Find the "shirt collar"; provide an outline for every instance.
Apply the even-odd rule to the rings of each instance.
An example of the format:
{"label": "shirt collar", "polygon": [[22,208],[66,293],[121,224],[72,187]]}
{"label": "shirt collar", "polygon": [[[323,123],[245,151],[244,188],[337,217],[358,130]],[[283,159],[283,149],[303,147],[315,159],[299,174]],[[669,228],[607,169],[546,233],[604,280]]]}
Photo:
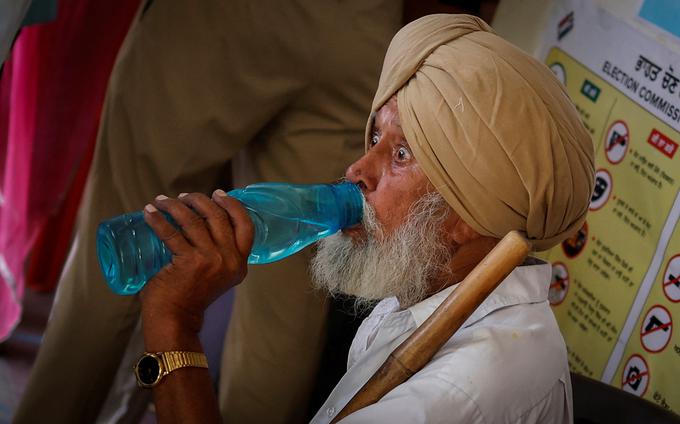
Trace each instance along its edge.
{"label": "shirt collar", "polygon": [[[515,268],[473,313],[462,326],[466,327],[478,321],[495,310],[514,305],[528,303],[536,303],[546,301],[548,297],[548,292],[551,275],[551,265],[542,262],[536,265],[526,265]],[[422,324],[459,284],[455,284],[440,291],[426,299],[408,308],[417,326]]]}

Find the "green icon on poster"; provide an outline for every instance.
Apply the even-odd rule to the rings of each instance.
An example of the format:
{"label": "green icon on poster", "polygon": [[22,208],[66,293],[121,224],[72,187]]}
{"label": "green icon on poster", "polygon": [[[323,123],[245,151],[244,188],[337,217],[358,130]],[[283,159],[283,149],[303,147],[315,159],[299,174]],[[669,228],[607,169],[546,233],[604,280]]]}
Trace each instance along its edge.
{"label": "green icon on poster", "polygon": [[593,83],[587,79],[585,79],[583,84],[581,88],[581,93],[592,101],[596,102],[601,90]]}

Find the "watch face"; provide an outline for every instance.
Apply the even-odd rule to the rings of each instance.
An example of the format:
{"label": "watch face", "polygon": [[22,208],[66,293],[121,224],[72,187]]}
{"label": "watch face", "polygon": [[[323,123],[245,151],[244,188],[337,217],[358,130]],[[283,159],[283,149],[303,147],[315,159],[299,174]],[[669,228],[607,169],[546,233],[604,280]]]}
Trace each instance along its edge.
{"label": "watch face", "polygon": [[146,355],[140,359],[137,365],[137,375],[140,383],[144,385],[152,385],[157,382],[160,372],[159,360],[153,355]]}

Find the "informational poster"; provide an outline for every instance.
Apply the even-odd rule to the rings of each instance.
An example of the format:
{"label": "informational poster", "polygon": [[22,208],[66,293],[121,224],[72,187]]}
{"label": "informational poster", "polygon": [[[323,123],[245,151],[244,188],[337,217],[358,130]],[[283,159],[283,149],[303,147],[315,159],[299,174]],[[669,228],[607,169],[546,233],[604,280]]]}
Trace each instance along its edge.
{"label": "informational poster", "polygon": [[541,57],[565,85],[593,140],[595,152],[595,186],[586,223],[577,234],[547,253],[545,257],[554,266],[549,298],[567,343],[571,371],[604,381],[680,414],[680,278],[680,151],[680,57],[619,19],[598,8],[589,1],[563,0],[557,5],[546,29]]}

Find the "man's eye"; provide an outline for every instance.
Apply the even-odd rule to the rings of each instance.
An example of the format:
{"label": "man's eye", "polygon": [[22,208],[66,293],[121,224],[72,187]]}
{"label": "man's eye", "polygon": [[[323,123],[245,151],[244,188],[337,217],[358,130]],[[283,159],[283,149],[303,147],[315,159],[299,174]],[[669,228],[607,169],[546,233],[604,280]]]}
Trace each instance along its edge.
{"label": "man's eye", "polygon": [[371,137],[370,142],[369,140],[370,147],[375,146],[379,141],[379,134],[376,132],[374,132]]}
{"label": "man's eye", "polygon": [[411,154],[409,150],[408,149],[404,147],[400,147],[397,151],[397,159],[400,161],[407,161],[411,159]]}

